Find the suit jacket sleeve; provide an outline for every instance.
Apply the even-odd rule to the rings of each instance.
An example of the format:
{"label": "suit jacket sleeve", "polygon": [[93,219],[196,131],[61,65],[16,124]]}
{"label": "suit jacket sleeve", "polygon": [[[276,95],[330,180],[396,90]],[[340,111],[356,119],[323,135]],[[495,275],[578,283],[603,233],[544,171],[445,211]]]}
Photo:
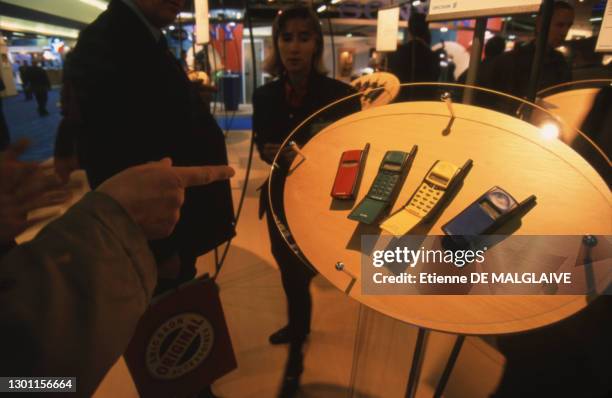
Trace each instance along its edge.
{"label": "suit jacket sleeve", "polygon": [[119,204],[104,194],[93,192],[88,194],[64,215],[44,228],[34,240],[16,247],[0,260],[0,321],[6,349],[0,360],[0,374],[7,376],[48,376],[77,377],[77,396],[91,396],[106,373],[126,348],[140,317],[144,312],[152,295],[156,279],[156,267],[143,233]]}

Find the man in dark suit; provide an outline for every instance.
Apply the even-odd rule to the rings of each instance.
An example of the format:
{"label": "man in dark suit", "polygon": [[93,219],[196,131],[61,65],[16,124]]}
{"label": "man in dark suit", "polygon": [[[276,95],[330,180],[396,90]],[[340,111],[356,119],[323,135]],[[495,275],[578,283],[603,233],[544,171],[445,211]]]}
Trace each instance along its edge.
{"label": "man in dark suit", "polygon": [[47,109],[48,95],[48,91],[52,88],[46,71],[42,67],[40,63],[36,63],[29,67],[27,72],[28,76],[29,88],[34,95],[36,99],[38,107],[38,112],[40,116],[47,116],[49,113]]}
{"label": "man in dark suit", "polygon": [[[169,51],[161,29],[173,21],[184,4],[185,0],[112,0],[107,10],[82,32],[68,64],[66,77],[73,85],[78,104],[81,126],[76,138],[76,146],[80,164],[84,166],[90,185],[94,188],[116,173],[131,166],[168,157],[178,166],[228,164],[223,134],[210,114],[205,111],[195,90],[177,61]],[[172,235],[166,239],[151,242],[151,247],[159,264],[180,264],[180,276],[173,278],[159,279],[158,293],[194,277],[196,258],[231,238],[235,233],[230,184],[226,181],[187,190],[181,217]]]}

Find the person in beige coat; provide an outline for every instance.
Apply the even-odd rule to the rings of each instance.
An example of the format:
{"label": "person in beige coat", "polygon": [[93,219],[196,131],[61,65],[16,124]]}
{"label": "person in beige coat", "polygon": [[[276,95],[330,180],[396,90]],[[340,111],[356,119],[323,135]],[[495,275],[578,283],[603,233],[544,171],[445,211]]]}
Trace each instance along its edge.
{"label": "person in beige coat", "polygon": [[[6,349],[0,359],[0,376],[28,377],[41,376],[76,377],[77,396],[91,396],[109,369],[125,350],[140,318],[149,304],[157,280],[157,265],[147,243],[148,239],[158,239],[171,233],[180,215],[185,188],[227,179],[233,175],[233,170],[226,166],[172,167],[169,159],[127,169],[104,182],[94,191],[87,194],[61,217],[47,225],[33,240],[13,248],[0,258],[0,324]],[[24,165],[3,155],[0,159],[0,201],[8,203],[11,196],[37,192],[39,199],[58,187],[45,181],[35,170],[23,177],[20,185],[10,192],[5,189],[10,170]],[[7,212],[0,214],[0,226],[7,224]]]}

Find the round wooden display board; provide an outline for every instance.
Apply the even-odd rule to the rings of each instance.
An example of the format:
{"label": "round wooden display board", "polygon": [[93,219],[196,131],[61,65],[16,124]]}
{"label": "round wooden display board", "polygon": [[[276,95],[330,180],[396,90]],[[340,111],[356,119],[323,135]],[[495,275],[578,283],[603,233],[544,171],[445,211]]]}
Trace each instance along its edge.
{"label": "round wooden display board", "polygon": [[[343,292],[351,281],[348,275],[335,269],[335,263],[341,261],[358,280],[350,292],[351,297],[386,315],[408,323],[429,329],[462,334],[500,334],[524,331],[554,323],[575,313],[587,305],[586,297],[582,296],[380,296],[361,294],[359,248],[348,244],[355,239],[358,223],[348,219],[350,208],[341,209],[333,208],[330,193],[341,153],[350,149],[361,149],[368,141],[371,146],[356,204],[363,198],[371,184],[386,150],[409,151],[413,144],[419,144],[418,154],[392,211],[403,206],[434,162],[440,158],[461,166],[469,157],[475,162],[461,190],[428,232],[433,235],[442,235],[441,226],[492,186],[499,185],[519,200],[535,193],[538,204],[523,218],[521,228],[515,233],[523,235],[554,235],[611,234],[611,193],[601,177],[574,150],[557,140],[547,140],[541,137],[537,128],[523,121],[486,109],[460,104],[454,104],[455,119],[448,134],[443,133],[449,122],[448,108],[442,102],[412,102],[388,105],[356,113],[334,123],[315,136],[301,150],[308,159],[300,164],[296,160],[285,184],[284,203],[288,225],[303,254],[318,271]],[[379,228],[362,228],[359,233],[380,234]]]}
{"label": "round wooden display board", "polygon": [[[367,75],[364,75],[352,81],[351,85],[359,90],[363,95],[361,98],[361,104],[363,110],[388,104],[395,99],[400,89],[400,82],[396,76],[387,72],[378,72]],[[378,95],[373,101],[368,98],[368,94],[372,92],[374,87],[384,87],[383,92]],[[368,83],[368,88],[363,88]]]}

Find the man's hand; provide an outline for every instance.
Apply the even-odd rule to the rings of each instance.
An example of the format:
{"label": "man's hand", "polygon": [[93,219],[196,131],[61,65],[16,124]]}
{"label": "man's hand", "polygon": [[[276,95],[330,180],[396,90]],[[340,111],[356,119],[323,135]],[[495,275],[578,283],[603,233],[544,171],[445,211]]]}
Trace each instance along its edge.
{"label": "man's hand", "polygon": [[11,242],[21,233],[34,224],[51,218],[56,215],[47,215],[28,219],[28,212],[50,206],[58,205],[67,201],[72,197],[71,193],[57,177],[51,173],[50,169],[35,163],[22,162],[17,159],[29,144],[25,141],[21,141],[11,147],[0,155],[0,244],[6,244]]}
{"label": "man's hand", "polygon": [[180,209],[184,201],[184,190],[189,187],[209,184],[216,181],[228,179],[234,175],[234,170],[228,166],[211,166],[173,167],[170,158],[165,158],[160,161],[145,164],[127,169],[110,178],[98,187],[97,191],[107,194],[119,203],[142,229],[149,240],[158,239],[168,236],[173,230],[180,217]]}
{"label": "man's hand", "polygon": [[69,182],[71,173],[79,169],[79,163],[76,155],[66,157],[54,157],[54,164],[55,172],[62,182],[67,183]]}

